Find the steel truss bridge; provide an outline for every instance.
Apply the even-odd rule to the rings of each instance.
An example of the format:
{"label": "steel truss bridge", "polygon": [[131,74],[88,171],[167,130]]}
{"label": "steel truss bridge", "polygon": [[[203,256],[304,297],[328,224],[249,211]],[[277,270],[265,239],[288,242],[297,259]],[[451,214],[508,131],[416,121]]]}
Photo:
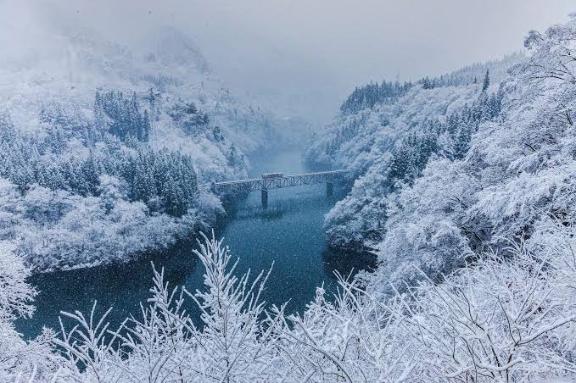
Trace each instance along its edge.
{"label": "steel truss bridge", "polygon": [[284,175],[281,173],[272,173],[264,174],[259,178],[218,182],[212,184],[212,191],[219,195],[228,195],[243,194],[255,191],[261,191],[263,208],[268,206],[268,190],[323,183],[326,183],[326,191],[327,195],[332,195],[334,183],[343,179],[347,173],[346,169],[329,171],[291,175]]}

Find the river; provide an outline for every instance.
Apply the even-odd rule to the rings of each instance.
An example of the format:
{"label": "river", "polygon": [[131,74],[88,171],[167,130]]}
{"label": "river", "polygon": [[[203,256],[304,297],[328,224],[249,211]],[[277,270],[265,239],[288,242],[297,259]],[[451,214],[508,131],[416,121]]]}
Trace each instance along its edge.
{"label": "river", "polygon": [[[326,197],[324,184],[274,190],[269,191],[269,207],[264,210],[260,205],[260,193],[252,193],[246,198],[227,206],[228,215],[218,226],[216,233],[239,259],[236,273],[244,273],[250,269],[252,276],[273,266],[263,297],[267,304],[281,304],[288,301],[287,313],[301,312],[314,296],[316,287],[323,285],[328,294],[336,292],[337,286],[334,271],[345,274],[372,266],[373,259],[369,256],[344,254],[333,251],[327,247],[322,227],[324,216],[342,195],[342,191],[336,188],[333,197]],[[151,261],[158,268],[163,267],[171,286],[184,285],[190,292],[202,288],[202,266],[192,252],[195,245],[191,243],[180,244],[161,254],[125,264],[33,275],[28,281],[40,291],[35,300],[36,312],[31,319],[16,321],[17,329],[28,339],[39,334],[43,326],[59,329],[58,318],[61,311],[88,313],[97,300],[97,312],[102,313],[109,307],[113,308],[108,318],[113,328],[129,315],[139,316],[140,304],[148,299],[152,276]],[[265,172],[301,173],[305,171],[301,161],[301,152],[295,149],[252,157],[250,175],[256,177]],[[193,317],[199,314],[189,307]]]}

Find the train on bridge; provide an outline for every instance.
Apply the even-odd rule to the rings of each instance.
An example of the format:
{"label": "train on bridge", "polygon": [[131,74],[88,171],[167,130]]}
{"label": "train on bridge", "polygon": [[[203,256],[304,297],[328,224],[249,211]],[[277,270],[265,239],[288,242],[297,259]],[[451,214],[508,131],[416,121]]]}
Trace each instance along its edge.
{"label": "train on bridge", "polygon": [[243,194],[255,191],[261,191],[261,196],[262,206],[267,208],[268,202],[268,190],[275,189],[307,185],[322,183],[326,183],[326,191],[327,195],[332,195],[333,191],[334,183],[340,180],[343,180],[348,172],[345,170],[333,170],[331,171],[318,172],[293,175],[285,175],[282,173],[266,173],[261,175],[261,178],[216,182],[212,183],[211,188],[213,192],[219,195],[226,195]]}

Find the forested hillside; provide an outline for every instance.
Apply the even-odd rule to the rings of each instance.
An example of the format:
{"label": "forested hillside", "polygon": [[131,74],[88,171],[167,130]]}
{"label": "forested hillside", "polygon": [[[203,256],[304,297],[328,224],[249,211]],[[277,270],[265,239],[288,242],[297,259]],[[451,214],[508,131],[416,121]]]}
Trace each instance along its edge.
{"label": "forested hillside", "polygon": [[471,144],[472,137],[481,124],[499,119],[505,94],[498,84],[503,80],[507,69],[521,61],[523,56],[513,55],[501,61],[475,65],[437,78],[427,78],[414,83],[393,83],[371,84],[356,89],[342,105],[341,112],[307,151],[307,162],[314,167],[348,168],[357,180],[349,196],[337,204],[327,218],[326,224],[330,242],[334,246],[352,248],[373,247],[383,238],[389,207],[385,197],[420,177],[431,158],[441,157],[451,161],[461,160],[466,156]]}
{"label": "forested hillside", "polygon": [[212,223],[220,208],[219,201],[205,187],[213,180],[245,177],[248,164],[245,155],[266,145],[280,144],[283,122],[260,110],[235,99],[213,75],[204,59],[188,38],[171,28],[153,34],[144,48],[133,49],[105,41],[88,33],[56,36],[57,44],[48,51],[5,59],[0,68],[0,162],[1,191],[0,240],[16,246],[16,250],[34,270],[75,267],[128,259],[138,254],[170,245],[178,238]]}
{"label": "forested hillside", "polygon": [[[355,113],[341,113],[308,151],[308,160],[315,165],[350,168],[357,178],[349,195],[335,206],[326,218],[326,229],[331,245],[359,250],[367,247],[377,253],[382,266],[372,279],[374,288],[382,292],[389,291],[389,281],[398,282],[420,280],[423,273],[435,281],[488,251],[504,253],[511,243],[530,241],[543,225],[571,225],[571,135],[573,123],[573,21],[569,25],[553,27],[543,34],[531,32],[525,42],[530,54],[525,58],[517,54],[501,61],[475,65],[438,78],[426,78],[413,84],[406,84],[407,91],[392,98],[388,97],[372,105],[358,107]],[[356,90],[344,105],[358,99],[357,92],[371,92],[371,85]]]}

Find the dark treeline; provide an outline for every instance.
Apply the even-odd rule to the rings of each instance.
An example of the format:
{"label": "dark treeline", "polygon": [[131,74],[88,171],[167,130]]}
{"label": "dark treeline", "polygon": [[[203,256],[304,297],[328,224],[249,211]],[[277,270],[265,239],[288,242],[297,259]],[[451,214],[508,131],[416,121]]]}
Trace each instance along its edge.
{"label": "dark treeline", "polygon": [[[411,82],[390,82],[384,81],[381,83],[371,83],[360,87],[356,87],[354,90],[343,103],[340,108],[341,112],[345,114],[351,114],[359,111],[363,109],[371,108],[378,104],[393,101],[407,92],[414,84]],[[485,92],[489,83],[489,71],[487,70],[482,78],[472,77],[461,74],[442,75],[434,78],[426,77],[417,81],[415,84],[419,84],[425,89],[431,89],[439,87],[467,85],[469,84],[482,82],[482,88]]]}
{"label": "dark treeline", "polygon": [[482,80],[482,89],[486,91],[489,84],[490,73],[489,75],[489,70],[486,71],[482,78],[479,79],[478,76],[475,76],[469,73],[454,73],[437,77],[429,78],[431,77],[426,77],[418,81],[417,83],[422,85],[423,89],[431,89],[439,87],[456,86],[468,85],[473,84],[477,84]]}
{"label": "dark treeline", "polygon": [[110,91],[104,92],[96,91],[94,106],[95,124],[97,128],[107,127],[109,132],[123,140],[130,138],[136,139],[140,141],[148,141],[151,127],[147,109],[142,112],[135,91],[131,97],[126,97],[122,92],[116,91]]}
{"label": "dark treeline", "polygon": [[340,107],[341,112],[345,114],[355,113],[356,112],[363,109],[370,108],[377,104],[392,100],[404,94],[413,85],[408,82],[403,83],[397,82],[389,82],[385,81],[380,84],[376,83],[371,83],[361,87],[356,88]]}
{"label": "dark treeline", "polygon": [[181,129],[189,135],[193,135],[198,133],[204,131],[209,124],[210,120],[207,114],[198,109],[194,103],[180,103],[171,108],[168,113],[172,119],[176,122]]}

